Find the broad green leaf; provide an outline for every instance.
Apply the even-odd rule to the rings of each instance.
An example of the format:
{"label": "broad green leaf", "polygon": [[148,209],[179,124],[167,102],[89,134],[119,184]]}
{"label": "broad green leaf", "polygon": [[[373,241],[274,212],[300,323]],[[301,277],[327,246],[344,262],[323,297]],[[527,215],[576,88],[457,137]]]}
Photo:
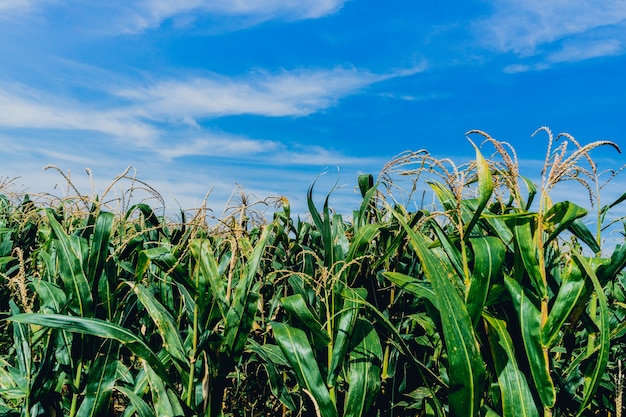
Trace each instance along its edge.
{"label": "broad green leaf", "polygon": [[550,374],[550,364],[548,356],[548,348],[541,343],[542,339],[541,314],[539,310],[526,295],[518,282],[508,276],[504,276],[504,282],[509,292],[519,319],[519,323],[522,333],[523,342],[530,366],[531,373],[535,387],[544,407],[548,409],[552,408],[556,400],[556,393],[554,383]]}
{"label": "broad green leaf", "polygon": [[92,317],[94,313],[93,308],[93,299],[90,286],[84,271],[82,263],[82,253],[76,250],[80,238],[76,236],[68,236],[56,219],[51,209],[46,209],[47,216],[55,237],[57,245],[57,253],[59,258],[60,276],[66,291],[69,293],[70,307],[77,315],[84,317]]}
{"label": "broad green leaf", "polygon": [[283,323],[277,322],[272,322],[271,324],[277,344],[278,344],[295,372],[298,383],[302,389],[306,389],[309,394],[313,397],[319,409],[319,412],[322,417],[338,417],[337,411],[319,369],[317,360],[310,345],[306,334],[301,330]]}
{"label": "broad green leaf", "polygon": [[309,330],[311,335],[311,341],[313,342],[316,349],[322,349],[330,343],[330,337],[318,319],[309,308],[301,294],[295,294],[290,296],[281,298],[281,303],[286,312],[293,318],[304,325],[302,330]]}
{"label": "broad green leaf", "polygon": [[38,278],[33,278],[31,282],[35,290],[40,301],[40,311],[46,313],[60,313],[66,305],[67,301],[66,295],[62,288],[55,284]]}
{"label": "broad green leaf", "polygon": [[360,417],[366,414],[379,394],[381,383],[381,360],[383,353],[379,338],[373,326],[363,318],[358,318],[352,336],[352,345],[350,351],[348,381],[349,387],[345,402],[345,408],[344,417]]}
{"label": "broad green leaf", "polygon": [[9,318],[11,322],[29,324],[59,329],[72,332],[91,335],[103,338],[115,339],[121,343],[138,357],[143,359],[152,366],[162,379],[168,380],[168,377],[159,357],[146,345],[141,338],[131,331],[116,324],[95,318],[86,318],[55,314],[22,313]]}
{"label": "broad green leaf", "polygon": [[617,205],[626,200],[626,192],[625,192],[613,202],[609,204],[604,206],[600,209],[600,213],[602,221],[603,221],[606,215],[610,209]]}
{"label": "broad green leaf", "polygon": [[506,322],[488,314],[483,314],[483,317],[488,325],[488,337],[489,343],[501,393],[503,417],[540,417],[537,409],[525,375],[519,368],[517,360],[517,356],[513,342],[508,332]]}
{"label": "broad green leaf", "polygon": [[[154,412],[147,403],[131,390],[123,386],[117,386],[114,388],[126,396],[130,402],[131,406],[126,411],[136,411],[139,417],[156,417]],[[134,410],[131,409],[134,407]]]}
{"label": "broad green leaf", "polygon": [[163,380],[152,368],[146,361],[142,361],[143,366],[146,373],[150,390],[152,401],[156,416],[183,416],[184,414],[178,399],[167,386],[168,384],[167,380]]}
{"label": "broad green leaf", "polygon": [[[288,366],[288,362],[280,350],[280,348],[275,345],[266,344],[262,345],[251,339],[248,341],[247,350],[258,355],[262,362],[267,372],[271,391],[276,397],[292,411],[296,411],[296,406],[286,386],[282,375],[280,374],[276,365]],[[276,353],[273,348],[279,349]]]}
{"label": "broad green leaf", "polygon": [[270,235],[274,227],[274,223],[264,226],[264,229],[246,261],[242,272],[243,276],[239,280],[235,288],[233,301],[227,313],[224,332],[224,339],[220,351],[228,353],[232,360],[236,360],[243,350],[255,316],[258,306],[257,302],[258,298],[257,292],[253,291],[253,287],[260,264]]}
{"label": "broad green leaf", "polygon": [[552,206],[544,215],[544,224],[547,226],[545,230],[552,230],[549,236],[543,245],[546,246],[562,232],[570,227],[574,221],[586,215],[587,214],[587,210],[568,201],[562,201],[564,202],[559,202]]}
{"label": "broad green leaf", "polygon": [[430,284],[430,282],[426,282],[420,281],[413,277],[401,273],[389,271],[391,272],[383,272],[383,275],[393,283],[402,289],[415,296],[415,297],[427,299],[435,307],[439,310],[438,301],[437,297]]}
{"label": "broad green leaf", "polygon": [[112,390],[115,384],[118,361],[114,355],[119,351],[110,345],[109,351],[102,355],[98,355],[94,361],[90,364],[90,369],[87,378],[85,390],[85,396],[76,414],[77,417],[95,417],[103,415],[108,411]]}
{"label": "broad green leaf", "polygon": [[103,269],[104,263],[109,254],[108,248],[113,226],[114,217],[113,213],[105,212],[100,212],[97,218],[90,246],[88,261],[87,276],[88,281],[93,288],[97,288],[96,281],[99,278]]}
{"label": "broad green leaf", "polygon": [[353,332],[360,306],[358,301],[367,298],[367,291],[364,289],[358,289],[344,288],[341,292],[341,308],[337,319],[332,326],[333,336],[333,344],[332,357],[327,376],[327,385],[333,387],[336,385],[337,378],[343,366]]}
{"label": "broad green leaf", "polygon": [[537,188],[533,182],[528,178],[523,176],[519,176],[524,182],[528,190],[528,198],[527,198],[525,206],[522,208],[526,211],[530,210],[530,208],[535,197],[537,193]]}
{"label": "broad green leaf", "polygon": [[[591,401],[601,381],[607,365],[610,348],[609,306],[604,290],[597,277],[595,272],[588,261],[575,250],[571,250],[577,262],[592,282],[599,304],[598,318],[596,324],[598,327],[600,338],[599,336],[598,354],[591,375],[586,375],[584,385],[583,398],[576,417],[580,416]],[[597,319],[593,316],[592,319]]]}
{"label": "broad green leaf", "polygon": [[198,292],[201,297],[204,292],[203,289],[205,287],[204,282],[208,282],[209,289],[219,309],[223,319],[225,319],[227,315],[230,303],[226,296],[226,290],[224,278],[219,272],[219,267],[209,240],[207,239],[196,239],[191,244],[191,253],[193,257],[197,262],[199,269],[196,273],[200,274],[197,280],[201,281],[196,284]]}
{"label": "broad green leaf", "polygon": [[141,284],[136,284],[132,282],[126,281],[137,297],[139,301],[145,308],[150,318],[154,323],[161,338],[164,348],[168,352],[183,375],[188,375],[190,368],[189,363],[175,319],[172,316],[155,298],[149,290]]}
{"label": "broad green leaf", "polygon": [[451,282],[456,279],[456,273],[443,253],[436,248],[430,249],[430,244],[426,237],[415,232],[408,226],[402,217],[394,213],[394,215],[402,225],[407,233],[411,244],[420,260],[425,275],[430,282],[436,295],[443,329],[443,334],[449,361],[449,404],[451,414],[455,416],[478,416],[480,409],[480,405],[485,367],[480,354],[470,318],[463,300]]}
{"label": "broad green leaf", "polygon": [[[437,221],[432,221],[427,223],[434,232],[438,240],[437,243],[440,244],[459,277],[464,277],[463,258],[461,252],[451,239],[454,235],[445,232]],[[462,294],[465,290],[462,280],[455,280],[455,284]]]}
{"label": "broad green leaf", "polygon": [[476,327],[481,316],[484,305],[485,306],[490,288],[492,279],[501,274],[500,270],[504,262],[506,248],[499,238],[489,236],[478,238],[470,238],[469,241],[472,247],[474,255],[474,266],[469,288],[466,297],[466,304],[469,315],[474,327]]}
{"label": "broad green leaf", "polygon": [[150,264],[153,263],[161,270],[172,276],[173,279],[187,289],[191,293],[195,295],[196,291],[193,281],[192,283],[187,272],[180,264],[179,259],[168,248],[159,246],[154,248],[146,249],[141,251],[137,260],[135,271],[136,276],[139,281],[146,273]]}
{"label": "broad green leaf", "polygon": [[536,215],[532,214],[524,214],[520,215],[506,216],[506,222],[513,233],[516,244],[516,256],[520,257],[527,273],[536,292],[538,298],[543,298],[547,297],[547,289],[544,283],[543,274],[539,265],[538,256],[538,249],[535,243],[533,229],[534,224],[536,221]]}
{"label": "broad green leaf", "polygon": [[602,250],[598,244],[596,239],[590,231],[589,228],[585,225],[581,219],[576,219],[568,226],[568,230],[575,236],[577,237],[591,249],[594,253],[598,253]]}
{"label": "broad green leaf", "polygon": [[[381,229],[381,225],[373,224],[368,224],[359,228],[353,238],[351,239],[349,249],[345,257],[345,261],[348,266],[346,274],[346,282],[349,284],[353,283],[360,268],[360,258],[367,255],[368,249]],[[345,234],[341,234],[345,237]]]}
{"label": "broad green leaf", "polygon": [[464,240],[468,239],[472,230],[486,206],[492,194],[494,187],[489,165],[488,163],[482,155],[477,146],[470,140],[470,142],[475,149],[476,157],[476,166],[478,182],[478,190],[477,207],[470,221],[465,226]]}
{"label": "broad green leaf", "polygon": [[307,194],[307,202],[310,213],[318,232],[321,234],[322,238],[324,254],[324,264],[328,269],[332,268],[335,263],[334,254],[334,245],[331,224],[331,218],[329,208],[329,194],[326,196],[323,207],[323,218],[318,212],[313,199],[313,189],[314,183],[309,188]]}
{"label": "broad green leaf", "polygon": [[578,304],[585,289],[585,280],[580,270],[573,261],[569,261],[562,277],[562,281],[556,299],[553,304],[545,324],[542,331],[542,344],[550,349],[558,339],[563,325],[574,308]]}

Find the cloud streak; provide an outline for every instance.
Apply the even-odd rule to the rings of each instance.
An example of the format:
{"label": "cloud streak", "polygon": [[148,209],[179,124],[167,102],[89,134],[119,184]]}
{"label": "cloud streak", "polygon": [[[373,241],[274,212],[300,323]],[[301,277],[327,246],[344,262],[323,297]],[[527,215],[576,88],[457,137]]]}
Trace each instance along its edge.
{"label": "cloud streak", "polygon": [[229,115],[248,114],[276,117],[281,116],[303,116],[331,106],[340,98],[353,93],[379,79],[380,76],[354,69],[339,69],[315,71],[310,70],[284,71],[275,75],[264,73],[258,73],[246,78],[236,79],[215,75],[208,77],[185,80],[161,81],[149,86],[134,89],[118,91],[118,95],[133,102],[151,114],[169,117],[217,117]]}
{"label": "cloud streak", "polygon": [[376,74],[353,68],[336,68],[328,70],[316,70],[306,69],[291,71],[284,71],[274,74],[259,72],[240,78],[229,78],[218,75],[184,80],[160,81],[148,86],[116,91],[117,95],[128,100],[148,113],[160,117],[185,119],[194,118],[213,118],[222,116],[247,114],[272,117],[295,116],[304,116],[335,105],[339,99],[358,92],[371,84],[395,77],[409,75],[422,71],[423,66],[408,70],[404,70],[389,74]]}
{"label": "cloud streak", "polygon": [[480,46],[499,53],[513,53],[523,61],[506,66],[504,71],[510,73],[545,70],[558,64],[577,62],[601,57],[621,55],[626,51],[624,47],[626,40],[626,3],[620,0],[556,0],[547,2],[539,0],[493,0],[491,16],[473,21],[472,28]]}
{"label": "cloud streak", "polygon": [[67,99],[63,99],[20,86],[12,86],[8,88],[0,86],[0,127],[10,128],[39,129],[80,130],[99,132],[117,137],[124,137],[141,142],[148,141],[157,134],[157,129],[130,116],[119,110],[107,110],[85,109],[86,103],[75,102]]}

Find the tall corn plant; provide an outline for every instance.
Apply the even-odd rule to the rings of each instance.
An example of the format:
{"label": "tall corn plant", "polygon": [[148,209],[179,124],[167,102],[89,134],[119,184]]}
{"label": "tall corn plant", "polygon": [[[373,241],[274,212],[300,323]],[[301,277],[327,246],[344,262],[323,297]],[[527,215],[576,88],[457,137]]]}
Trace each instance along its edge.
{"label": "tall corn plant", "polygon": [[307,195],[313,226],[307,233],[307,238],[313,238],[300,247],[302,260],[297,270],[285,271],[288,283],[280,303],[284,316],[283,320],[271,322],[273,337],[284,359],[271,364],[287,363],[297,382],[297,389],[308,397],[316,414],[325,417],[366,415],[380,389],[382,348],[378,335],[370,321],[363,314],[362,302],[368,294],[364,288],[351,288],[357,277],[360,259],[369,253],[370,242],[378,233],[378,225],[370,225],[359,228],[350,240],[347,235],[347,226],[340,215],[331,215],[327,196],[320,214],[313,202],[313,186]]}
{"label": "tall corn plant", "polygon": [[[598,247],[590,232],[580,221],[587,211],[568,201],[551,205],[545,193],[568,172],[574,173],[574,163],[591,149],[604,143],[579,148],[569,159],[560,157],[551,168],[558,173],[544,183],[539,212],[530,211],[530,202],[536,191],[530,181],[528,199],[524,201],[519,190],[517,164],[504,150],[504,146],[485,135],[504,158],[504,164],[489,164],[476,148],[477,157],[469,171],[444,171],[444,183],[430,181],[448,220],[443,227],[425,212],[421,228],[409,227],[404,215],[395,213],[420,261],[421,273],[414,277],[392,272],[385,274],[392,282],[419,298],[426,299],[435,306],[447,352],[449,384],[447,401],[451,415],[463,415],[496,412],[506,416],[551,415],[555,412],[570,412],[580,415],[591,402],[603,376],[610,346],[609,311],[602,287],[624,267],[622,249],[618,248],[611,259],[590,259],[582,255],[577,247],[565,248],[561,236],[566,230],[597,253]],[[581,330],[581,317],[594,326],[582,329],[588,336],[586,350],[566,348],[561,343],[565,334]],[[475,198],[465,197],[463,193],[466,185],[477,183]],[[486,395],[489,391],[485,382],[498,384],[498,396]],[[494,184],[507,188],[493,201]],[[474,179],[465,176],[465,172],[475,172]],[[441,161],[434,161],[435,168],[442,168]],[[572,402],[578,407],[571,411]]]}

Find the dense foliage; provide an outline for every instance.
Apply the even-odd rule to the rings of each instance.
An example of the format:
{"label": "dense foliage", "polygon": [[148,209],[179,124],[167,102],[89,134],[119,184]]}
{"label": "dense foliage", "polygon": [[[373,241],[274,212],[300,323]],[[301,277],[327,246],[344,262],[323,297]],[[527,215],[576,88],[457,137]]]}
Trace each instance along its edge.
{"label": "dense foliage", "polygon": [[[387,165],[376,182],[370,174],[358,178],[362,203],[349,220],[330,209],[330,194],[320,209],[314,205],[313,187],[308,191],[309,217],[295,219],[283,198],[271,221],[259,222],[246,198],[216,226],[209,226],[201,209],[192,220],[174,223],[157,214],[145,201],[115,212],[96,197],[73,196],[38,205],[26,196],[0,196],[0,292],[5,317],[0,327],[0,414],[28,416],[220,416],[526,416],[622,415],[622,361],[626,344],[626,244],[602,248],[602,235],[610,225],[608,214],[626,198],[626,194],[600,207],[600,175],[588,152],[607,141],[581,146],[568,135],[554,151],[552,134],[547,129],[549,148],[540,186],[519,174],[514,149],[478,131],[495,153],[486,160],[476,146],[476,160],[460,167],[422,151],[402,154]],[[573,201],[551,202],[550,191],[564,180],[575,180],[591,193],[595,216]],[[401,177],[410,179],[409,194],[425,179],[439,202],[434,206],[408,209],[414,197],[400,192]],[[569,154],[566,143],[574,143],[575,150]]]}

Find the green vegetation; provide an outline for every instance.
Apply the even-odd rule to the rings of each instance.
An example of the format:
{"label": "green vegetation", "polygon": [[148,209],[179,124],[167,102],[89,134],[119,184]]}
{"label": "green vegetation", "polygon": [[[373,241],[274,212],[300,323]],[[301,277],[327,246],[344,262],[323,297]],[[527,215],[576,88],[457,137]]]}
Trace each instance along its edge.
{"label": "green vegetation", "polygon": [[[174,223],[157,214],[145,201],[132,205],[123,197],[120,210],[111,210],[102,197],[77,195],[41,203],[7,193],[0,198],[0,264],[3,320],[0,329],[0,414],[11,416],[317,416],[328,417],[389,416],[620,416],[626,331],[626,244],[603,248],[603,233],[622,222],[607,215],[626,198],[626,193],[608,204],[600,205],[601,175],[588,152],[599,146],[616,146],[608,141],[582,146],[565,134],[559,147],[547,129],[549,148],[540,186],[521,175],[513,148],[478,131],[469,134],[484,140],[480,149],[496,149],[489,159],[476,147],[476,160],[460,167],[422,151],[402,154],[385,167],[377,182],[370,174],[358,178],[362,203],[349,220],[330,210],[330,194],[320,208],[314,205],[312,186],[308,193],[309,217],[293,218],[288,201],[281,199],[271,221],[261,222],[246,197],[215,226],[208,225],[205,210],[199,210],[192,219]],[[552,201],[549,193],[559,182],[574,180],[591,193],[594,215],[573,201]],[[438,200],[434,207],[408,208],[424,179]],[[401,179],[407,178],[411,185],[400,189]]]}

